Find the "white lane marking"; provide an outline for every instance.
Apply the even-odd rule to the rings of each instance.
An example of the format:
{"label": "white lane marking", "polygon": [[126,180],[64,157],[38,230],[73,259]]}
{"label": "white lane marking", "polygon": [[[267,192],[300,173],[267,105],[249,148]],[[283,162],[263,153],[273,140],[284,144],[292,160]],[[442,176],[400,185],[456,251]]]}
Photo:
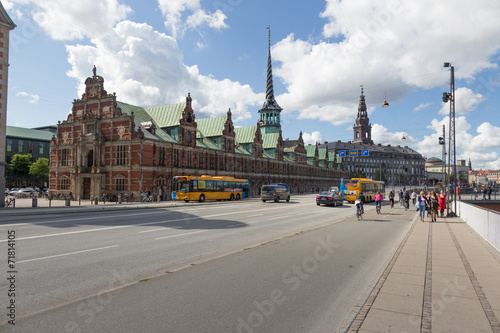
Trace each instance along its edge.
{"label": "white lane marking", "polygon": [[19,261],[16,263],[23,263],[40,260],[49,259],[64,256],[83,253],[94,251],[107,249],[117,247],[120,245],[112,245],[114,246],[110,246],[92,249],[85,250],[67,253],[56,255],[38,258],[31,259],[27,260]]}
{"label": "white lane marking", "polygon": [[[251,210],[247,211],[234,212],[218,214],[210,215],[202,217],[196,216],[173,220],[167,220],[150,222],[119,226],[107,227],[74,231],[51,234],[38,235],[19,238],[16,238],[16,240],[25,240],[42,238],[58,236],[75,234],[100,231],[119,229],[123,228],[127,228],[135,226],[142,226],[158,224],[165,224],[173,222],[190,220],[197,219],[205,219],[209,218],[234,214],[242,214],[255,211]],[[0,243],[6,242],[9,240],[5,239],[0,241]]]}
{"label": "white lane marking", "polygon": [[131,213],[127,214],[109,215],[104,216],[84,217],[78,217],[70,219],[66,219],[54,221],[36,222],[31,222],[33,223],[27,222],[23,223],[5,224],[0,225],[0,227],[7,227],[31,225],[55,224],[59,223],[84,221],[85,220],[92,220],[105,219],[121,217],[125,216],[146,215],[161,215],[166,213],[156,212],[151,212],[149,213],[146,212],[142,213]]}
{"label": "white lane marking", "polygon": [[155,240],[158,240],[170,238],[181,236],[193,234],[197,233],[206,232],[209,230],[201,230],[197,231],[190,232],[174,235],[172,235],[163,237],[155,238]]}
{"label": "white lane marking", "polygon": [[261,216],[265,214],[257,214],[253,215],[245,216],[248,218],[252,217]]}

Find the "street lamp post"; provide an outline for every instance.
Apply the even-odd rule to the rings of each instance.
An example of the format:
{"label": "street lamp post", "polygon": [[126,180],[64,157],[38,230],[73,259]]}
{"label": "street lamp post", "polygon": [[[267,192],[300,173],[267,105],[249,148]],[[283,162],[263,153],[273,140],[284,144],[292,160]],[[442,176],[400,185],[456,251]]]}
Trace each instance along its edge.
{"label": "street lamp post", "polygon": [[[450,169],[453,168],[454,182],[455,186],[454,190],[456,191],[457,181],[456,153],[455,134],[455,99],[454,76],[454,68],[449,62],[445,62],[444,65],[445,68],[450,68],[451,72],[450,89],[450,93],[443,93],[443,102],[447,103],[449,100],[450,102],[449,133],[449,141],[448,166]],[[447,212],[449,216],[456,216],[457,208],[456,197],[456,193],[453,193],[454,209],[452,213]],[[451,179],[451,169],[448,173]]]}

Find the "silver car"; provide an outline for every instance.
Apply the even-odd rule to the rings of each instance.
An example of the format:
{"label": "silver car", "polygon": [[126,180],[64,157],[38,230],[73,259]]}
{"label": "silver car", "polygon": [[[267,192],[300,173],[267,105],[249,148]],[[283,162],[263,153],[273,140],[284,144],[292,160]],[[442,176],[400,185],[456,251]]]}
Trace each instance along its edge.
{"label": "silver car", "polygon": [[261,198],[262,202],[266,202],[268,200],[273,200],[274,202],[278,202],[281,200],[286,200],[286,202],[290,202],[290,195],[289,191],[286,187],[279,185],[263,185],[261,189]]}

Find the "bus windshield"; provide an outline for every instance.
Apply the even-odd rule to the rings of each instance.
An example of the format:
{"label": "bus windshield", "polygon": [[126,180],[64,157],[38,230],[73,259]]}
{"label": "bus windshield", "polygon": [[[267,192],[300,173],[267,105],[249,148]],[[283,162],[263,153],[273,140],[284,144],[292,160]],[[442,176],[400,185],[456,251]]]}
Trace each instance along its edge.
{"label": "bus windshield", "polygon": [[173,189],[177,192],[189,192],[190,190],[190,182],[192,181],[178,181],[174,183],[175,185],[175,189]]}

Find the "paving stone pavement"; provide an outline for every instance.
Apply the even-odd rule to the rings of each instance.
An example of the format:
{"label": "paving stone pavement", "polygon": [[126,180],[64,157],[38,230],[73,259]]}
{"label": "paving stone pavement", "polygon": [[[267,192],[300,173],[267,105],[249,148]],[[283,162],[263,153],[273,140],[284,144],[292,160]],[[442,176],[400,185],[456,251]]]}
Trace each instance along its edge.
{"label": "paving stone pavement", "polygon": [[359,313],[349,328],[349,332],[371,333],[376,332],[454,332],[487,332],[500,333],[500,253],[459,218],[438,218],[437,222],[430,223],[428,218],[422,223],[416,215],[415,222]]}

